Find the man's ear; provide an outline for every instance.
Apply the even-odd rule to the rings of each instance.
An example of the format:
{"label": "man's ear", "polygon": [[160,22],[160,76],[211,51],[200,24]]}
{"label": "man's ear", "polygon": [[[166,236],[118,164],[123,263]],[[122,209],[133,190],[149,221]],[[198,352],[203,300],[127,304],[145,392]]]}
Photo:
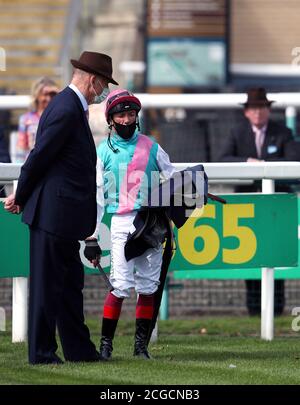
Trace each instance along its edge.
{"label": "man's ear", "polygon": [[86,86],[87,86],[88,91],[91,92],[92,92],[93,86],[93,75],[89,75]]}
{"label": "man's ear", "polygon": [[92,74],[90,78],[90,82],[93,86],[95,84],[96,80],[96,75]]}

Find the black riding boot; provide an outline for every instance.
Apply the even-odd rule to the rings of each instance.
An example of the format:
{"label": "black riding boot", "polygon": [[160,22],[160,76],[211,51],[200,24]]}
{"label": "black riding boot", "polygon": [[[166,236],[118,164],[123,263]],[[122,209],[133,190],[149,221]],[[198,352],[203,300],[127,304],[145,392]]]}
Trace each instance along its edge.
{"label": "black riding boot", "polygon": [[138,318],[140,319],[136,319],[136,328],[135,337],[134,352],[134,356],[137,356],[146,360],[151,358],[148,352],[147,347],[147,340],[151,324],[151,319],[146,319]]}
{"label": "black riding boot", "polygon": [[115,319],[103,318],[102,325],[102,334],[100,346],[100,361],[107,361],[111,359],[112,355],[113,347],[112,343],[117,325],[119,319]]}

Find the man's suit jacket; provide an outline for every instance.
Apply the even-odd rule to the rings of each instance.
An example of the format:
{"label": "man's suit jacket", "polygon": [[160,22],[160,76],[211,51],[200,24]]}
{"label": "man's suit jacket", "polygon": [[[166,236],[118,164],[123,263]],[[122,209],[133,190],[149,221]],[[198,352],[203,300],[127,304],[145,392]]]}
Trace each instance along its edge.
{"label": "man's suit jacket", "polygon": [[96,225],[96,153],[94,141],[81,102],[73,90],[67,87],[52,100],[41,117],[38,128],[35,147],[30,154],[22,167],[15,198],[15,202],[23,208],[23,221],[27,224],[65,238],[76,240],[82,240],[93,233]]}
{"label": "man's suit jacket", "polygon": [[[267,126],[264,142],[262,148],[262,154],[260,159],[267,161],[294,161],[300,159],[299,148],[298,144],[294,141],[290,129],[282,125],[270,120]],[[258,158],[255,142],[255,136],[248,120],[244,120],[246,121],[232,130],[228,138],[223,140],[219,160],[225,162],[238,162],[247,161],[248,157]]]}

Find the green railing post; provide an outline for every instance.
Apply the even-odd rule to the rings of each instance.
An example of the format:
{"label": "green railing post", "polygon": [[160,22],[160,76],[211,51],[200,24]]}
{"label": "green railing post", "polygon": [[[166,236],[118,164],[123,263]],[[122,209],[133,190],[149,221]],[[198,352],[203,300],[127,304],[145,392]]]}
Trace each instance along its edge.
{"label": "green railing post", "polygon": [[167,320],[169,315],[169,279],[167,276],[162,296],[162,297],[160,309],[160,320]]}

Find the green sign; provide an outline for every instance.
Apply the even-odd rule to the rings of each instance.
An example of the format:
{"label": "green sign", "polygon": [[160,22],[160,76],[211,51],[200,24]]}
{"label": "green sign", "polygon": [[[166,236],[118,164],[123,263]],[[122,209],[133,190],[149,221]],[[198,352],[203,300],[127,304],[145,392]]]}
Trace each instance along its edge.
{"label": "green sign", "polygon": [[[179,231],[175,229],[177,244],[177,248],[169,270],[177,270],[176,275],[182,271],[189,272],[206,268],[207,278],[211,278],[209,270],[216,272],[227,269],[247,269],[261,267],[278,267],[297,266],[298,258],[298,225],[297,196],[293,194],[262,195],[254,194],[226,195],[227,204],[211,203],[207,204],[202,212],[194,211],[193,215]],[[22,224],[20,216],[13,215],[5,212],[1,205],[0,210],[0,235],[1,257],[0,277],[28,276],[29,253],[28,231],[26,226]],[[101,246],[103,253],[101,264],[108,271],[110,264],[110,217],[106,216],[100,228]],[[86,259],[82,258],[87,273],[97,273]]]}
{"label": "green sign", "polygon": [[210,203],[206,205],[201,216],[196,215],[190,218],[186,223],[177,233],[178,246],[174,259],[171,264],[171,270],[214,269],[225,269],[262,267],[297,266],[298,258],[298,235],[297,198],[295,194],[257,195],[253,194],[226,195],[227,205]]}
{"label": "green sign", "polygon": [[[210,268],[208,272],[207,269],[197,270],[187,270],[181,269],[173,272],[174,279],[244,279],[261,279],[261,268],[243,268],[238,271],[235,269],[211,269]],[[300,279],[300,267],[299,263],[297,267],[287,267],[275,268],[274,275],[275,279]],[[300,198],[298,198],[298,222],[300,222]],[[298,237],[298,253],[300,250],[300,234]]]}
{"label": "green sign", "polygon": [[[29,274],[29,231],[27,226],[21,222],[21,215],[14,215],[6,212],[3,208],[2,204],[0,204],[0,250],[1,254],[0,273],[0,278],[9,277],[27,277]],[[109,271],[110,265],[110,230],[109,232],[111,216],[107,215],[104,218],[104,223],[101,224],[100,231],[102,236],[101,241],[101,245],[103,252],[101,264]],[[99,274],[99,271],[93,268],[93,267],[83,255],[84,244],[81,241],[81,247],[80,252],[82,260],[85,266],[85,270],[86,274]]]}
{"label": "green sign", "polygon": [[[174,279],[190,279],[188,280],[197,279],[209,279],[213,280],[230,279],[237,279],[241,280],[250,279],[261,279],[261,268],[254,268],[252,269],[243,269],[235,270],[223,269],[197,270],[179,270],[173,272]],[[274,275],[274,279],[300,279],[300,267],[295,267],[291,268],[287,267],[288,268],[275,268]]]}
{"label": "green sign", "polygon": [[21,216],[8,213],[3,208],[2,202],[0,205],[0,255],[1,259],[0,266],[0,277],[5,277],[28,276],[29,270],[29,234],[28,227],[21,223]]}

